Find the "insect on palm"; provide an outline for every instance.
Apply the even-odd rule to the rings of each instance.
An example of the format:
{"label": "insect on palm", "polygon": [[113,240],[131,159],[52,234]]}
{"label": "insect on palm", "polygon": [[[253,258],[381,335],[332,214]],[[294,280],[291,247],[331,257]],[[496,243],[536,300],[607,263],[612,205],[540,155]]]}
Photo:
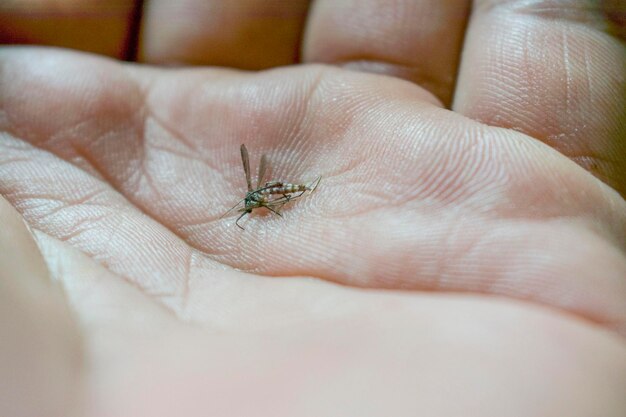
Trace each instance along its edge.
{"label": "insect on palm", "polygon": [[280,211],[285,204],[303,196],[306,191],[314,191],[317,187],[321,179],[321,176],[309,184],[295,184],[278,181],[271,181],[263,184],[263,180],[268,166],[266,155],[262,155],[260,160],[257,178],[256,188],[253,189],[250,170],[249,155],[246,147],[243,143],[240,148],[241,155],[247,186],[247,191],[245,197],[220,217],[223,217],[231,211],[235,209],[243,202],[245,206],[238,210],[241,214],[237,219],[235,223],[239,228],[244,229],[238,222],[247,214],[250,214],[254,209],[265,208],[282,218]]}

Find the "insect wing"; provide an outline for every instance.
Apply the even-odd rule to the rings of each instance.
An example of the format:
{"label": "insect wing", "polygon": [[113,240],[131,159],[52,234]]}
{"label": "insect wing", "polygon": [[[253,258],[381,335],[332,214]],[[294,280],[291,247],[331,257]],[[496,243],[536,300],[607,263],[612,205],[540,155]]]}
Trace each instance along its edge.
{"label": "insect wing", "polygon": [[260,161],[257,180],[257,189],[259,189],[262,187],[264,178],[267,168],[268,163],[267,162],[267,158],[265,154],[263,154]]}
{"label": "insect wing", "polygon": [[245,173],[248,191],[252,191],[252,186],[250,172],[250,168],[248,152],[244,144],[242,144],[240,149],[241,153],[242,161]]}

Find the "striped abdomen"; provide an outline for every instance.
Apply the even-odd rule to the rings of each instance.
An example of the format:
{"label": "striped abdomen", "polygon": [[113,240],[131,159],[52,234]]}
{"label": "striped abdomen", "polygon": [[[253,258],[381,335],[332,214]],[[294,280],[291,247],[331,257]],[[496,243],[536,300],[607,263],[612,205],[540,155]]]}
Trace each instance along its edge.
{"label": "striped abdomen", "polygon": [[278,182],[273,183],[267,183],[265,188],[259,191],[260,194],[269,196],[274,195],[280,194],[281,195],[290,194],[298,192],[302,192],[306,191],[310,189],[307,185],[301,184],[294,184]]}

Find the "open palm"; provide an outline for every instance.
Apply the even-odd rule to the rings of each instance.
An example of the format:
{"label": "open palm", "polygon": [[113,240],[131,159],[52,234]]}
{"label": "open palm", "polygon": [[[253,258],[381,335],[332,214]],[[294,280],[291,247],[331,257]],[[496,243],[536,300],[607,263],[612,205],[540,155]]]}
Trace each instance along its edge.
{"label": "open palm", "polygon": [[[91,416],[183,416],[510,415],[621,415],[626,374],[626,256],[626,205],[618,190],[624,190],[621,161],[623,148],[614,142],[625,130],[610,116],[573,127],[570,145],[550,142],[555,136],[535,135],[548,145],[520,132],[484,124],[443,108],[453,93],[451,86],[422,87],[401,79],[320,65],[293,66],[254,73],[223,69],[160,69],[127,64],[75,52],[34,48],[5,50],[0,53],[0,214],[8,231],[0,239],[0,264],[8,280],[36,280],[7,284],[4,317],[24,311],[15,321],[42,339],[39,347],[20,353],[21,340],[15,337],[16,372],[28,375],[13,387],[17,397],[39,385],[47,397],[39,404],[42,415],[67,415],[72,407]],[[322,175],[316,192],[285,205],[281,218],[259,209],[243,220],[244,231],[222,214],[245,194],[246,186],[239,153],[240,143],[248,145],[253,173],[262,153],[269,158],[272,179],[305,184]],[[45,282],[48,274],[62,283],[78,326]],[[600,145],[577,142],[578,131],[608,127]],[[469,88],[456,92],[459,112],[472,94]],[[38,250],[11,205],[25,218],[37,243]],[[484,112],[485,101],[476,100],[476,113]],[[624,101],[605,102],[611,112]],[[590,158],[579,150],[597,146]]]}

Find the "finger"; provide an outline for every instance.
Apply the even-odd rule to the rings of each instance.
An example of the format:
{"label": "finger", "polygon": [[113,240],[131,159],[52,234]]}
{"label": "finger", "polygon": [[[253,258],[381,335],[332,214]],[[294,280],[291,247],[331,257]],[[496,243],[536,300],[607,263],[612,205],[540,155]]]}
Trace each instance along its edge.
{"label": "finger", "polygon": [[470,24],[453,109],[487,124],[510,128],[526,133],[552,146],[572,159],[624,194],[626,190],[626,49],[622,40],[613,34],[608,16],[616,12],[606,8],[612,2],[564,1],[535,1],[483,0],[477,2]]}
{"label": "finger", "polygon": [[[622,417],[625,409],[621,387],[626,383],[626,349],[622,340],[597,328],[585,325],[553,311],[484,297],[454,297],[431,294],[423,295],[356,291],[338,287],[315,292],[316,299],[305,292],[293,292],[292,299],[306,298],[316,307],[310,315],[297,308],[291,316],[295,322],[268,328],[241,330],[237,323],[225,325],[218,332],[203,332],[163,325],[147,326],[138,320],[119,320],[124,332],[106,321],[101,332],[111,345],[123,344],[124,348],[97,358],[107,377],[98,385],[102,392],[98,417],[236,416],[279,417],[306,416],[344,416],[349,409],[349,415],[364,417],[397,416],[454,416],[465,415],[499,417],[510,415],[513,406],[517,415],[587,417],[600,412],[603,417]],[[263,310],[253,310],[245,324],[254,323]],[[227,314],[241,302],[237,300],[221,312]],[[277,310],[278,321],[285,317]],[[256,300],[266,295],[257,293]]]}
{"label": "finger", "polygon": [[[395,409],[394,415],[416,415],[428,410],[430,415],[454,415],[475,403],[476,395],[487,396],[493,401],[484,401],[479,415],[504,416],[514,400],[518,409],[531,409],[533,416],[588,415],[602,404],[602,416],[622,415],[621,391],[610,388],[623,385],[626,372],[624,341],[599,328],[583,324],[568,314],[493,297],[370,291],[364,291],[308,279],[275,280],[234,272],[195,282],[206,289],[189,301],[194,322],[203,321],[207,327],[186,326],[164,314],[133,288],[102,271],[93,271],[92,261],[61,244],[49,242],[61,251],[58,268],[74,290],[71,294],[74,305],[93,332],[87,334],[107,342],[90,352],[90,379],[99,383],[90,403],[92,414],[100,416],[169,416],[183,413],[187,417],[225,414],[277,416],[276,404],[281,404],[281,415],[293,416],[312,411],[310,398],[316,398],[314,415],[332,415],[338,405],[365,404],[360,417],[376,406]],[[439,400],[436,393],[443,384],[456,397],[454,402]],[[536,407],[547,391],[551,393],[550,407]],[[232,396],[258,399],[234,406]],[[363,389],[377,393],[374,400],[363,400]],[[355,372],[360,376],[358,393],[351,388]],[[329,391],[318,389],[328,379],[336,383]],[[228,377],[244,371],[246,378]],[[448,343],[452,334],[458,343]],[[81,276],[79,286],[71,282]],[[405,387],[399,396],[396,386]]]}
{"label": "finger", "polygon": [[225,0],[187,0],[174,2],[167,0],[153,0],[146,3],[142,28],[140,51],[140,60],[151,63],[167,64],[178,63],[205,64],[250,69],[257,69],[290,64],[297,62],[301,33],[308,6],[309,0],[241,0],[237,1]]}
{"label": "finger", "polygon": [[331,63],[362,70],[386,74],[412,81],[427,89],[446,105],[450,104],[469,4],[469,0],[396,0],[391,2],[383,0],[319,0],[315,2],[307,24],[306,36],[303,46],[303,57],[305,62],[318,62]]}
{"label": "finger", "polygon": [[[390,406],[396,415],[454,415],[470,407],[476,412],[475,396],[492,399],[481,403],[479,416],[503,416],[515,401],[517,410],[529,408],[533,416],[592,415],[602,403],[602,417],[622,415],[621,391],[610,388],[623,386],[626,368],[624,342],[599,328],[583,324],[571,316],[523,303],[491,297],[360,290],[309,279],[276,280],[235,272],[194,282],[207,288],[189,302],[194,322],[203,321],[206,327],[181,325],[132,288],[104,271],[95,271],[90,260],[61,243],[49,242],[42,236],[43,244],[56,246],[47,250],[60,250],[58,268],[70,286],[73,305],[90,327],[91,346],[99,346],[90,352],[90,377],[97,387],[89,402],[91,414],[104,417],[184,415],[188,417],[225,414],[262,416],[333,415],[335,409],[364,405],[358,416],[389,414]],[[443,385],[456,401],[440,401],[437,393]],[[550,392],[550,406],[536,406]],[[253,399],[240,404],[232,401],[233,396]],[[330,390],[319,390],[329,380],[334,381]],[[360,377],[357,392],[353,388],[355,373]],[[364,399],[364,390],[378,394]]]}
{"label": "finger", "polygon": [[81,1],[65,0],[41,0],[36,2],[4,1],[0,3],[0,43],[11,44],[29,44],[58,46],[86,51],[123,59],[132,59],[134,34],[137,30],[135,19],[137,12],[135,7],[137,2],[133,0],[114,0],[110,1],[94,0]]}
{"label": "finger", "polygon": [[33,239],[21,218],[5,200],[0,197],[0,283],[0,368],[2,375],[0,386],[0,415],[17,417],[40,416],[61,417],[75,415],[81,394],[80,388],[81,352],[77,329],[59,289],[53,285],[48,276],[46,266]]}

